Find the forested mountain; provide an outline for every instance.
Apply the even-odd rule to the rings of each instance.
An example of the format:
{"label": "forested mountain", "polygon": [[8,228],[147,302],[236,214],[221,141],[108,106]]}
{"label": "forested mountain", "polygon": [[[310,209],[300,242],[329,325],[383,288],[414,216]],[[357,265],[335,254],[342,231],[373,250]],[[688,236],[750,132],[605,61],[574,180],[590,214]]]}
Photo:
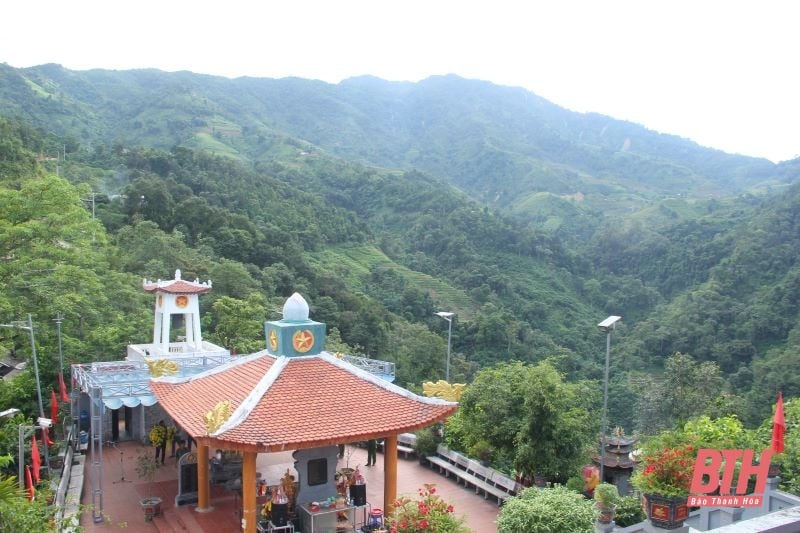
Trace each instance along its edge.
{"label": "forested mountain", "polygon": [[[215,290],[205,302],[205,329],[220,343],[246,351],[264,345],[260,326],[292,291],[308,297],[314,318],[327,323],[338,347],[398,362],[399,381],[405,385],[442,377],[447,326],[433,311],[456,311],[454,376],[467,381],[477,368],[499,361],[555,359],[568,377],[598,379],[606,343],[594,325],[608,314],[622,314],[625,324],[614,336],[612,421],[633,429],[642,407],[635,388],[642,375],[658,375],[664,358],[680,350],[701,362],[714,360],[729,377],[718,391],[748,399],[734,408],[749,421],[760,420],[778,388],[793,390],[800,370],[793,370],[797,318],[796,267],[799,162],[776,165],[764,160],[726,154],[602,115],[572,113],[526,91],[445,75],[414,84],[359,78],[333,85],[307,80],[228,79],[194,74],[151,71],[70,71],[54,65],[19,70],[0,64],[0,114],[21,120],[4,120],[0,145],[0,176],[11,206],[29,196],[27,187],[63,188],[71,213],[77,206],[94,239],[81,244],[93,260],[73,266],[113,278],[125,310],[138,318],[123,325],[113,318],[102,326],[87,321],[82,306],[96,306],[95,315],[106,316],[108,302],[70,296],[69,287],[52,283],[52,257],[34,270],[32,258],[0,265],[0,322],[34,311],[44,324],[60,310],[78,358],[106,359],[129,342],[148,338],[148,304],[137,295],[135,279],[167,277],[178,267],[189,277],[212,278]],[[3,256],[29,244],[23,237],[8,237],[19,224],[2,205]],[[57,305],[31,299],[30,284],[63,288]],[[81,197],[94,199],[97,226]],[[72,242],[55,234],[42,243]],[[47,254],[35,245],[27,255]]]}

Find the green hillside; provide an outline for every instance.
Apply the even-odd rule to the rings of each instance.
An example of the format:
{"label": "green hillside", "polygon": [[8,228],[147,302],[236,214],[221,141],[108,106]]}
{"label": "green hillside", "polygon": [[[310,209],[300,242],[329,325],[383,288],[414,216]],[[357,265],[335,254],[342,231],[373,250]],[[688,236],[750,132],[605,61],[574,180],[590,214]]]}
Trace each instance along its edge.
{"label": "green hillside", "polygon": [[[613,419],[635,429],[636,372],[658,375],[664,359],[679,350],[724,369],[728,393],[746,400],[734,408],[748,423],[763,417],[767,396],[794,388],[796,226],[798,161],[781,164],[723,153],[604,116],[572,113],[526,91],[447,76],[412,84],[360,78],[334,85],[306,80],[231,79],[151,70],[78,72],[51,65],[19,70],[0,64],[0,114],[22,120],[5,121],[0,153],[6,195],[16,201],[21,186],[47,177],[88,214],[87,196],[97,192],[95,224],[103,225],[96,263],[119,275],[115,287],[129,279],[166,277],[175,269],[215,280],[215,293],[205,304],[207,331],[222,344],[258,348],[258,317],[272,316],[285,297],[297,290],[309,299],[316,318],[337,331],[345,349],[397,362],[402,384],[441,377],[446,324],[433,313],[439,309],[457,312],[453,340],[455,377],[468,381],[477,369],[500,361],[554,358],[569,378],[601,379],[604,339],[595,324],[610,313],[625,317],[615,337]],[[33,308],[43,322],[55,311],[45,295],[25,292],[30,284],[48,286],[50,263],[33,260],[0,267],[0,320],[12,320]],[[117,349],[136,332],[110,321],[106,326],[80,320],[69,333],[75,348],[89,358],[99,357],[104,343]],[[46,255],[36,243],[9,237],[17,222],[9,220],[0,229],[4,241]],[[145,313],[135,298],[122,296],[132,314]],[[59,300],[77,321],[77,305],[66,296]],[[105,314],[101,301],[94,317]]]}

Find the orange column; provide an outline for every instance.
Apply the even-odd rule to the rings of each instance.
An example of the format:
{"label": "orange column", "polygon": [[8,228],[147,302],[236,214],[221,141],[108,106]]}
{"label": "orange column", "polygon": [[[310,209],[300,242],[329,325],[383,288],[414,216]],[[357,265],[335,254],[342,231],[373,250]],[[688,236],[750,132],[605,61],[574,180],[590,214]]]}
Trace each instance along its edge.
{"label": "orange column", "polygon": [[243,507],[242,522],[242,528],[247,533],[255,533],[257,529],[256,496],[256,463],[257,453],[249,451],[243,453],[242,474],[242,503]]}
{"label": "orange column", "polygon": [[385,437],[384,446],[384,466],[385,470],[384,481],[384,516],[389,516],[393,514],[394,510],[394,503],[397,498],[397,478],[398,456],[397,450],[398,440],[397,434]]}
{"label": "orange column", "polygon": [[209,479],[209,446],[206,444],[197,444],[197,457],[198,497],[198,504],[194,511],[201,512],[209,512],[213,510],[209,505],[210,486]]}

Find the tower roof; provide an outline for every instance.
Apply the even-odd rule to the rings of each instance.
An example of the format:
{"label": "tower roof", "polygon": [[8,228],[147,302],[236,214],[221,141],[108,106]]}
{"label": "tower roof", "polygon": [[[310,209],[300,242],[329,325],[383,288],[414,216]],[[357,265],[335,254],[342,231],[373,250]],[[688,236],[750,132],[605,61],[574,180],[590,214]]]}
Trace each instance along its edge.
{"label": "tower roof", "polygon": [[[457,403],[417,395],[372,375],[326,352],[314,356],[286,357],[259,352],[199,375],[184,379],[164,378],[152,380],[151,387],[160,404],[175,421],[195,438],[210,438],[220,448],[245,450],[270,451],[310,448],[382,437],[388,435],[417,430],[442,420],[453,414],[457,408]],[[223,400],[230,400],[233,413],[220,428],[210,433],[203,418]]]}
{"label": "tower roof", "polygon": [[160,292],[174,294],[205,294],[212,290],[211,282],[201,282],[196,278],[192,283],[181,279],[181,270],[176,270],[175,275],[175,279],[165,281],[160,279],[155,282],[145,279],[143,282],[143,287],[146,292]]}

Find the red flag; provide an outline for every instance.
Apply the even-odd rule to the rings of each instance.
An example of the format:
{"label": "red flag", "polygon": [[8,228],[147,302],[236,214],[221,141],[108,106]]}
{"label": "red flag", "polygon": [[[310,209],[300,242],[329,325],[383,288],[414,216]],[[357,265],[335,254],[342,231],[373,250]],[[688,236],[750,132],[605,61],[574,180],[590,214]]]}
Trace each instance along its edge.
{"label": "red flag", "polygon": [[782,453],[784,450],[784,436],[786,428],[784,414],[784,409],[782,396],[782,392],[779,392],[779,394],[774,417],[772,437],[772,450],[776,453]]}
{"label": "red flag", "polygon": [[33,501],[35,497],[35,493],[33,483],[31,477],[31,473],[30,466],[26,464],[25,468],[26,472],[26,485],[28,493],[28,497],[29,501]]}
{"label": "red flag", "polygon": [[51,416],[52,424],[54,425],[58,424],[58,401],[54,390],[51,388]]}
{"label": "red flag", "polygon": [[58,377],[61,401],[66,403],[69,402],[69,397],[67,393],[66,386],[62,375],[59,371]]}
{"label": "red flag", "polygon": [[37,483],[41,482],[40,481],[40,475],[41,459],[35,435],[34,433],[32,440],[31,449],[31,453],[33,469],[33,477]]}
{"label": "red flag", "polygon": [[43,428],[44,433],[44,437],[43,441],[46,446],[51,447],[53,446],[54,442],[50,439],[49,434],[49,428]]}

